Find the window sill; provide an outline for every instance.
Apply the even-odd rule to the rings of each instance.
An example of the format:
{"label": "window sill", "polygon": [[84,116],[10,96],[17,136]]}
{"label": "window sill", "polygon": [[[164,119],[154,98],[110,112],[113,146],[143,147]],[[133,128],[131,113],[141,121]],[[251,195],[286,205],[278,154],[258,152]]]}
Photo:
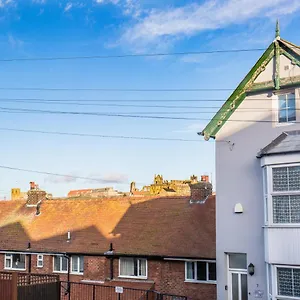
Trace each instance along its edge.
{"label": "window sill", "polygon": [[26,268],[22,269],[24,268],[3,268],[6,270],[19,271],[26,271]]}
{"label": "window sill", "polygon": [[147,279],[147,276],[127,276],[119,275],[118,278],[127,279],[125,278],[130,279],[136,279],[143,280]]}
{"label": "window sill", "polygon": [[84,275],[84,273],[82,272],[70,272],[71,275]]}
{"label": "window sill", "polygon": [[279,123],[278,120],[275,126],[278,127],[290,126],[296,124],[296,121],[285,122]]}
{"label": "window sill", "polygon": [[265,228],[300,228],[300,224],[299,223],[291,224],[293,223],[288,224],[284,223],[279,223],[277,224],[266,224],[262,227]]}
{"label": "window sill", "polygon": [[53,273],[62,274],[66,274],[69,272],[67,271],[53,271]]}
{"label": "window sill", "polygon": [[187,283],[191,283],[206,284],[215,284],[218,282],[214,281],[206,281],[192,280],[186,280],[183,282]]}
{"label": "window sill", "polygon": [[42,268],[44,267],[42,266],[37,266],[37,268],[41,269]]}

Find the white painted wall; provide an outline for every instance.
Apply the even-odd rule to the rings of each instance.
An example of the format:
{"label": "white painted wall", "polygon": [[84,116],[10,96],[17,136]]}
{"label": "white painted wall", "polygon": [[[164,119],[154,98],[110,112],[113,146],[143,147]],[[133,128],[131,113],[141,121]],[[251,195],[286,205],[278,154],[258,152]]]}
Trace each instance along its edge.
{"label": "white painted wall", "polygon": [[[277,113],[271,110],[277,107],[276,95],[262,94],[245,98],[239,108],[220,130],[216,137],[216,188],[217,202],[216,206],[217,252],[218,300],[228,300],[228,293],[225,289],[227,278],[226,252],[247,253],[247,263],[252,262],[255,266],[255,275],[248,278],[248,284],[249,300],[254,298],[254,290],[264,290],[264,299],[267,299],[266,274],[266,269],[264,255],[264,207],[262,170],[260,164],[260,159],[255,158],[258,152],[284,131],[300,129],[300,124],[279,125],[275,123],[253,122],[231,122],[234,120],[277,121]],[[273,74],[273,68],[267,67],[263,76],[264,81],[272,80]],[[244,214],[234,214],[234,205],[239,202],[244,206]],[[296,106],[300,109],[299,89],[296,89]],[[300,122],[300,111],[298,111],[296,120]]]}

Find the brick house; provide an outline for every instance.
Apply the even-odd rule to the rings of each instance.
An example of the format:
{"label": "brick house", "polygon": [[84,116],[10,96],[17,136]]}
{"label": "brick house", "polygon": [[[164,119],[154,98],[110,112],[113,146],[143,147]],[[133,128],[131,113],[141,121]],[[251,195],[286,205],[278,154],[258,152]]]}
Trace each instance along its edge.
{"label": "brick house", "polygon": [[28,191],[28,200],[0,201],[0,271],[12,271],[54,274],[60,274],[61,279],[79,282],[96,282],[100,284],[147,289],[154,289],[160,292],[187,296],[191,299],[216,299],[215,228],[215,196],[209,196],[203,201],[204,192],[196,184],[192,189],[191,197],[154,197],[136,198],[132,197],[70,200],[66,199],[47,200],[43,192],[34,188]]}

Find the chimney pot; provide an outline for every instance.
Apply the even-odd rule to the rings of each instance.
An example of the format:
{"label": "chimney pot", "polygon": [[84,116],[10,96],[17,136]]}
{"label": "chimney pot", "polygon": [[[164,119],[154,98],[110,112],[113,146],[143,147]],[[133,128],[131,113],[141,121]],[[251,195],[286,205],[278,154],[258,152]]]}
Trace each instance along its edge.
{"label": "chimney pot", "polygon": [[201,181],[204,182],[209,182],[209,176],[207,175],[202,175],[201,177]]}

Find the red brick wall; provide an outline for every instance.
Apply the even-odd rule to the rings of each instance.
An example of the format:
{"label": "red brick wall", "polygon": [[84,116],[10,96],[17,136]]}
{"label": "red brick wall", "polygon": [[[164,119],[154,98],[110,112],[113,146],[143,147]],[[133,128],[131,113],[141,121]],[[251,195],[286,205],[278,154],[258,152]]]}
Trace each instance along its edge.
{"label": "red brick wall", "polygon": [[[193,300],[216,300],[216,285],[207,283],[191,283],[185,282],[185,263],[181,261],[148,260],[148,280],[128,279],[119,278],[119,260],[115,258],[113,262],[114,280],[118,280],[118,285],[122,285],[122,281],[125,282],[127,287],[130,282],[130,287],[145,289],[145,284],[147,284],[147,288],[152,287],[159,292],[186,296]],[[82,279],[99,281],[110,280],[110,260],[99,256],[95,257],[91,256],[84,256],[84,275],[74,275],[70,274],[70,281],[76,282],[80,282]],[[31,264],[32,273],[49,274],[53,274],[53,256],[49,255],[44,255],[44,264],[43,268],[37,268],[37,255],[32,255]],[[4,269],[4,255],[0,254],[0,271]],[[60,274],[61,280],[66,281],[67,279],[67,274]],[[28,270],[28,256],[27,258],[27,272]]]}

